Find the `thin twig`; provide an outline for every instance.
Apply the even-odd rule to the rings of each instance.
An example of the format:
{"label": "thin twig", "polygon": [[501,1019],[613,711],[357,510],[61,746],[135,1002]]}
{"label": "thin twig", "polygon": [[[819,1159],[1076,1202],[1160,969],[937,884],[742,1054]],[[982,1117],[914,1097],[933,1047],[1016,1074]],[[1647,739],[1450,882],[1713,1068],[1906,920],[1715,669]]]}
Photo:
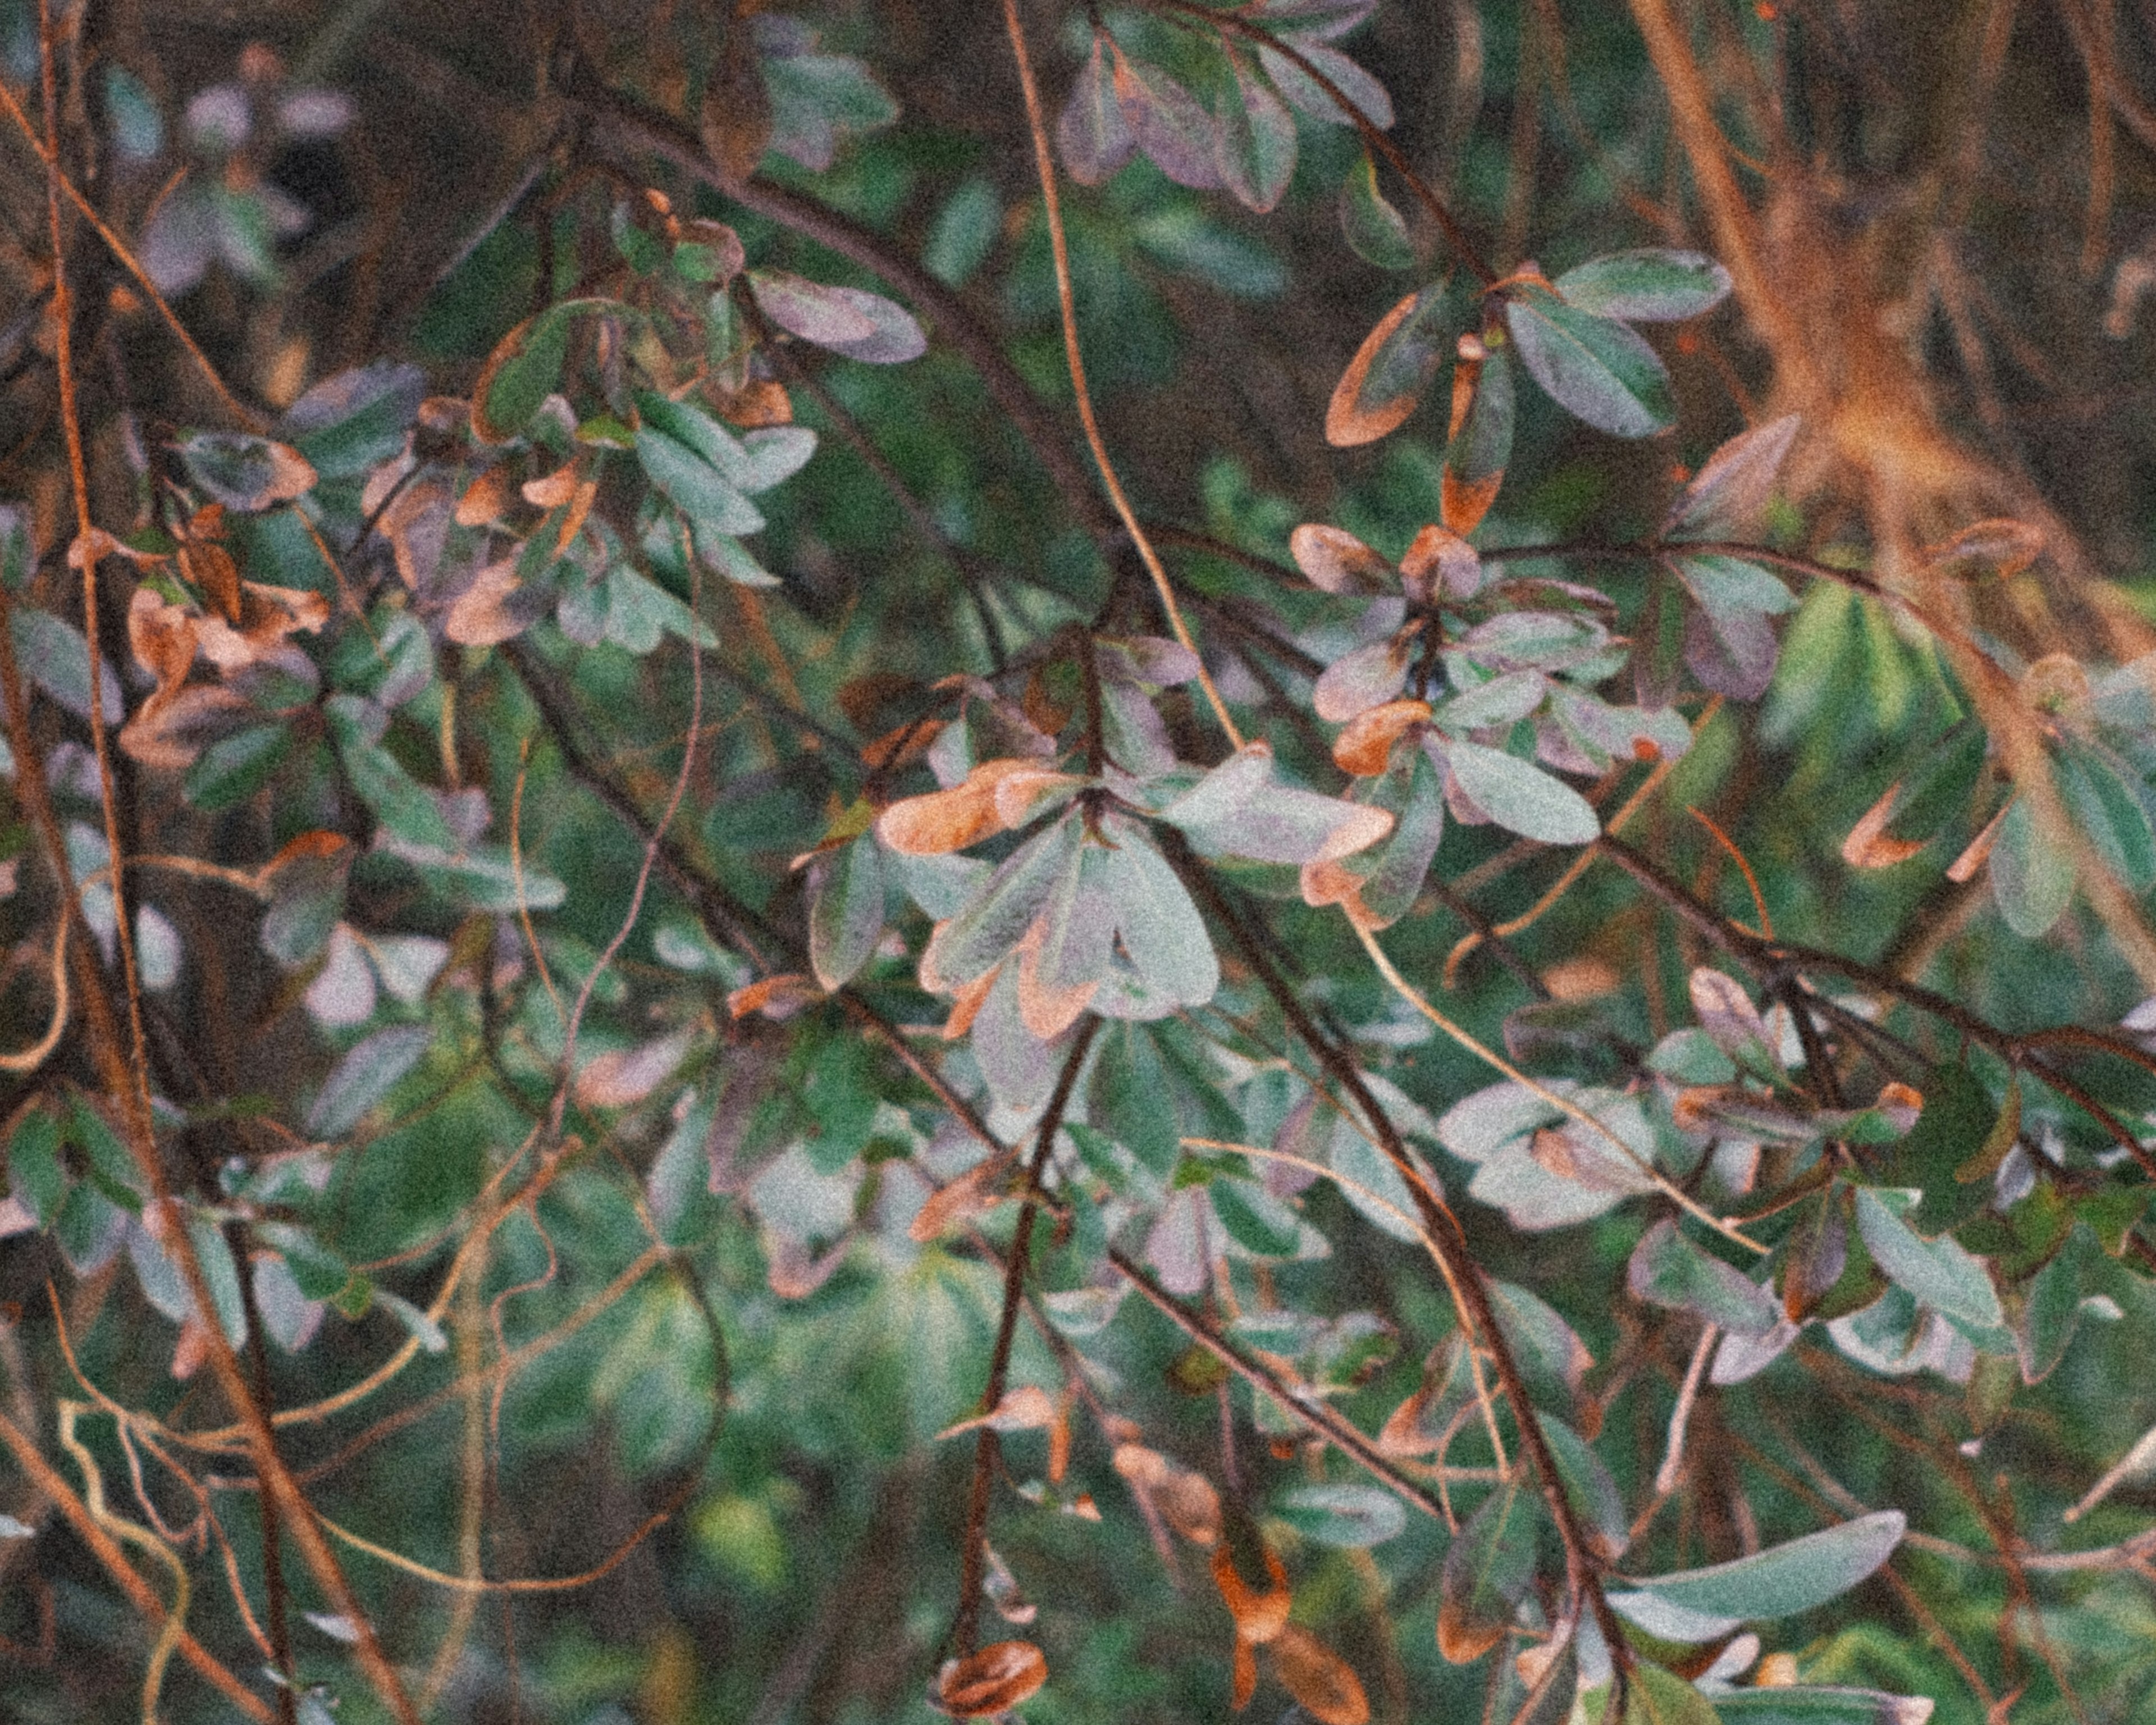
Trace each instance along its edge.
{"label": "thin twig", "polygon": [[1021,83],[1031,135],[1037,177],[1042,193],[1057,286],[1066,365],[1085,434],[1114,509],[1155,586],[1164,614],[1178,642],[1197,662],[1199,682],[1222,731],[1235,750],[1244,747],[1244,739],[1204,665],[1177,602],[1167,572],[1122,486],[1096,419],[1087,383],[1079,335],[1066,235],[1062,219],[1055,169],[1041,100],[1016,0],[1004,0],[1005,24]]}

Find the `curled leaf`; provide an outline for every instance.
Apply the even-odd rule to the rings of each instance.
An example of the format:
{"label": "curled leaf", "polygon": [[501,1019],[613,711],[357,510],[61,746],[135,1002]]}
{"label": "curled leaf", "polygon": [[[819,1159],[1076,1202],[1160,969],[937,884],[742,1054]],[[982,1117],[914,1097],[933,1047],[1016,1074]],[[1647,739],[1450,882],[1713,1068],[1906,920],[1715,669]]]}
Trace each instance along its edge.
{"label": "curled leaf", "polygon": [[1286,1627],[1292,1599],[1284,1566],[1269,1545],[1263,1548],[1268,1584],[1262,1591],[1250,1585],[1237,1571],[1227,1541],[1216,1545],[1211,1563],[1212,1578],[1235,1621],[1238,1642],[1261,1645],[1276,1640]]}
{"label": "curled leaf", "polygon": [[1286,1624],[1269,1646],[1274,1668],[1281,1681],[1303,1708],[1325,1725],[1365,1725],[1371,1713],[1366,1692],[1353,1669],[1312,1633],[1298,1624]]}
{"label": "curled leaf", "polygon": [[959,1719],[987,1717],[1006,1712],[1034,1695],[1045,1681],[1048,1669],[1040,1648],[1027,1641],[1009,1640],[983,1647],[965,1659],[947,1662],[939,1676],[935,1698],[940,1708]]}

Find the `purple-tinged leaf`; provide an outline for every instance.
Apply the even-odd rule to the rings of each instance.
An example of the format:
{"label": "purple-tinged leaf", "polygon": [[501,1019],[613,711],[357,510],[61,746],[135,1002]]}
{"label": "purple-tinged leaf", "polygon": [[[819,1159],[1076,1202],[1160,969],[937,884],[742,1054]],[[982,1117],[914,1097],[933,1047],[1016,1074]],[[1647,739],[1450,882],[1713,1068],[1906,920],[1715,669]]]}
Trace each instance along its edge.
{"label": "purple-tinged leaf", "polygon": [[1730,291],[1731,278],[1722,265],[1697,252],[1661,249],[1643,249],[1610,254],[1588,261],[1559,277],[1553,286],[1573,306],[1593,316],[1631,321],[1680,321],[1699,316],[1719,303]]}
{"label": "purple-tinged leaf", "polygon": [[1111,42],[1111,79],[1123,120],[1139,147],[1172,181],[1196,190],[1214,189],[1222,184],[1217,123],[1188,89],[1158,67],[1127,57]]}
{"label": "purple-tinged leaf", "polygon": [[1674,422],[1675,410],[1667,371],[1652,348],[1626,325],[1579,311],[1547,289],[1530,285],[1519,290],[1506,304],[1506,324],[1528,372],[1553,400],[1584,423],[1616,436],[1637,439],[1663,429]]}
{"label": "purple-tinged leaf", "polygon": [[1764,613],[1739,610],[1711,611],[1699,608],[1689,610],[1685,620],[1685,662],[1705,688],[1738,700],[1753,700],[1763,695],[1772,682],[1779,648],[1772,627]]}
{"label": "purple-tinged leaf", "polygon": [[1662,528],[1664,539],[1732,540],[1749,538],[1759,532],[1777,476],[1801,425],[1800,416],[1791,414],[1751,429],[1719,446],[1673,501]]}
{"label": "purple-tinged leaf", "polygon": [[[1279,39],[1336,88],[1354,110],[1379,130],[1389,130],[1395,119],[1392,103],[1382,84],[1348,56],[1327,46],[1313,34],[1283,33]],[[1291,106],[1311,119],[1332,125],[1353,125],[1353,120],[1322,85],[1280,50],[1261,46],[1258,51],[1260,64]]]}
{"label": "purple-tinged leaf", "polygon": [[1223,91],[1214,130],[1218,167],[1222,182],[1243,204],[1260,213],[1276,208],[1291,180],[1296,154],[1296,136],[1294,119],[1271,86],[1230,48],[1226,50],[1234,80]]}
{"label": "purple-tinged leaf", "polygon": [[1318,716],[1330,722],[1344,723],[1363,712],[1394,699],[1404,685],[1414,636],[1403,632],[1347,654],[1319,675],[1313,691],[1313,706]]}
{"label": "purple-tinged leaf", "polygon": [[851,358],[872,363],[896,363],[917,357],[926,348],[926,336],[912,316],[893,301],[866,290],[815,282],[784,270],[754,270],[747,275],[758,308],[775,324],[793,336]]}
{"label": "purple-tinged leaf", "polygon": [[1065,167],[1078,182],[1089,186],[1101,184],[1125,165],[1137,149],[1137,140],[1123,116],[1109,62],[1110,43],[1103,33],[1096,32],[1086,63],[1076,78],[1058,121],[1057,141]]}

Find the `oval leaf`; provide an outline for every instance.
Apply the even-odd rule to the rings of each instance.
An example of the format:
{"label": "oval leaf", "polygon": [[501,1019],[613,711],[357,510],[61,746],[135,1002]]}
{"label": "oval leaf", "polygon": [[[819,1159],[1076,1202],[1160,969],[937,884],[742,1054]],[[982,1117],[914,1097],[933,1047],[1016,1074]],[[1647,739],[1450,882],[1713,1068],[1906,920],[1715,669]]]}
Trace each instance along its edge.
{"label": "oval leaf", "polygon": [[1631,321],[1679,321],[1699,316],[1719,303],[1731,291],[1731,279],[1727,269],[1702,254],[1686,250],[1643,249],[1606,255],[1584,263],[1559,277],[1553,286],[1569,304],[1590,315]]}
{"label": "oval leaf", "polygon": [[1583,422],[1614,435],[1630,438],[1647,436],[1671,424],[1676,413],[1667,372],[1652,348],[1626,325],[1581,311],[1546,289],[1529,285],[1507,303],[1507,326],[1530,374],[1553,400]]}
{"label": "oval leaf", "polygon": [[1716,1634],[1730,1632],[1746,1621],[1774,1620],[1803,1613],[1850,1591],[1884,1564],[1903,1538],[1907,1518],[1899,1512],[1882,1510],[1725,1563],[1639,1581],[1635,1585],[1662,1603],[1726,1625]]}
{"label": "oval leaf", "polygon": [[1404,297],[1367,336],[1340,378],[1328,405],[1325,429],[1327,440],[1337,447],[1353,447],[1377,440],[1392,432],[1410,417],[1443,360],[1445,347],[1442,328],[1445,290],[1439,283]]}

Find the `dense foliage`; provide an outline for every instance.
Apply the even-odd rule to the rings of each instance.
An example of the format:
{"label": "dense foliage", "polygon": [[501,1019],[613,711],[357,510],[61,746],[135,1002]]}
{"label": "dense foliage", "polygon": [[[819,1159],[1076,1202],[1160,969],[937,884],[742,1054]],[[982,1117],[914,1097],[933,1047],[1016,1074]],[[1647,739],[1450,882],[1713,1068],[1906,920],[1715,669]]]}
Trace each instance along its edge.
{"label": "dense foliage", "polygon": [[1266,1718],[1763,1725],[2133,1720],[2156,1706],[2156,635],[2145,620],[2148,244],[2154,24],[2105,0],[1927,6],[1010,0],[980,6],[0,3],[0,1708],[10,1719],[785,1721]]}

